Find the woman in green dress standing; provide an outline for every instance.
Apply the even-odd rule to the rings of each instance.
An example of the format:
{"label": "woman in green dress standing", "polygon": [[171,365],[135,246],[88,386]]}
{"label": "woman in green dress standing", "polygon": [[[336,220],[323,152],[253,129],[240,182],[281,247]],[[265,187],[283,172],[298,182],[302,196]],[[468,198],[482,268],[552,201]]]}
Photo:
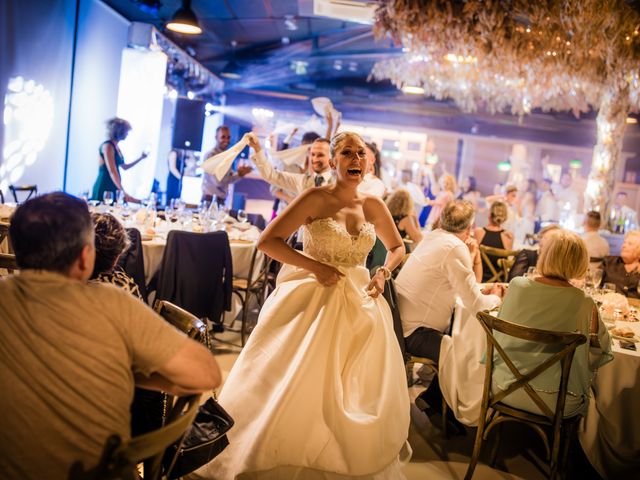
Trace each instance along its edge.
{"label": "woman in green dress standing", "polygon": [[[113,198],[116,199],[117,191],[123,191],[119,169],[126,170],[134,166],[147,157],[148,153],[144,152],[133,162],[126,164],[119,148],[118,143],[126,138],[131,129],[130,123],[122,118],[114,117],[106,122],[108,139],[100,145],[99,149],[100,161],[98,176],[94,184],[91,198],[102,202],[105,190],[113,192]],[[136,202],[137,200],[125,192],[125,200],[129,202]]]}

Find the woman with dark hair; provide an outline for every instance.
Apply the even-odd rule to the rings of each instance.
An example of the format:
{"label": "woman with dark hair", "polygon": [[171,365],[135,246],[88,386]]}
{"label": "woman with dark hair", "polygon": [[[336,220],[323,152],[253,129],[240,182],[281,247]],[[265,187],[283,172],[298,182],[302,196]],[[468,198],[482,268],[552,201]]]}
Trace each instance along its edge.
{"label": "woman with dark hair", "polygon": [[116,265],[119,258],[130,246],[130,242],[126,231],[122,224],[112,215],[103,213],[93,213],[92,218],[95,234],[95,259],[94,270],[90,279],[97,282],[110,283],[126,290],[136,297],[142,300],[143,298],[137,285],[124,271],[116,268]]}
{"label": "woman with dark hair", "polygon": [[[126,138],[131,129],[130,123],[122,118],[114,117],[106,122],[108,139],[99,146],[99,155],[100,155],[98,176],[94,184],[91,199],[101,201],[105,191],[111,191],[115,200],[117,191],[124,191],[121,180],[119,169],[127,170],[146,158],[148,154],[144,152],[137,159],[130,163],[125,163],[124,158],[117,144]],[[136,199],[125,192],[125,199],[128,201],[137,201]]]}
{"label": "woman with dark hair", "polygon": [[[94,225],[95,237],[95,265],[90,281],[105,283],[109,283],[123,289],[142,301],[144,301],[138,286],[124,271],[116,267],[119,258],[130,246],[128,235],[122,224],[113,215],[101,213],[93,213],[91,217]],[[133,437],[162,427],[164,394],[160,392],[137,387],[134,391],[134,396],[131,406],[131,431]]]}

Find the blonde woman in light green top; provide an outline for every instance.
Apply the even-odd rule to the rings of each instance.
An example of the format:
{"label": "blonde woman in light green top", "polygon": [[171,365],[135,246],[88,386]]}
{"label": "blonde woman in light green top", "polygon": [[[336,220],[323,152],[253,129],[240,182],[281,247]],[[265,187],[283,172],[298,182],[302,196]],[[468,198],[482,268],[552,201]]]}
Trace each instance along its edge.
{"label": "blonde woman in light green top", "polygon": [[[593,299],[569,283],[570,279],[584,278],[588,267],[589,257],[583,240],[573,232],[558,230],[549,236],[540,255],[537,266],[540,275],[537,279],[517,277],[512,280],[499,313],[499,318],[528,327],[563,332],[580,332],[589,338],[589,342],[577,347],[570,372],[565,409],[565,417],[587,412],[590,385],[597,368],[612,360],[610,336],[600,318]],[[496,337],[518,369],[524,373],[530,371],[555,353],[549,350],[549,346],[496,333]],[[559,362],[534,379],[531,384],[551,410],[555,410],[561,370]],[[493,377],[493,392],[506,389],[515,379],[503,360],[496,353]],[[523,389],[518,389],[503,400],[505,404],[537,414],[543,414]]]}

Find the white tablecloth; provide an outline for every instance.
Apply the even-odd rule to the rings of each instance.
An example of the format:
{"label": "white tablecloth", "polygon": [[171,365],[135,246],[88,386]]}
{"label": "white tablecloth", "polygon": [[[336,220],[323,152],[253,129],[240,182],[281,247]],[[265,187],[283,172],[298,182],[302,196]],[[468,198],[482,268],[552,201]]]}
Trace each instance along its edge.
{"label": "white tablecloth", "polygon": [[[231,240],[230,245],[232,257],[233,273],[234,277],[239,278],[248,278],[251,259],[253,252],[256,247],[256,242],[240,241]],[[166,245],[166,239],[162,237],[155,237],[151,240],[142,242],[144,259],[145,273],[145,281],[148,283],[155,273],[158,271]],[[258,252],[256,259],[254,270],[259,269],[262,264],[263,256],[262,252]]]}
{"label": "white tablecloth", "polygon": [[[245,238],[253,238],[257,239],[259,235],[259,231],[256,227],[252,227],[250,231],[244,232],[239,232],[235,230],[229,231],[233,273],[235,278],[248,278],[250,269],[252,256],[258,241],[239,240],[238,237]],[[145,282],[148,283],[153,276],[159,269],[166,245],[166,237],[164,236],[155,236],[152,240],[142,240],[145,274]],[[241,310],[242,306],[239,298],[233,294],[231,311],[225,313],[225,323],[229,323],[233,321]],[[259,272],[264,258],[264,254],[258,250],[254,267],[253,277],[255,278]]]}
{"label": "white tablecloth", "polygon": [[[640,388],[640,343],[636,344],[637,352],[621,349],[619,340],[613,339],[614,360],[600,368],[593,384],[594,397],[590,403],[584,429],[580,434],[580,442],[587,457],[603,478],[636,478],[640,469]],[[617,322],[617,326],[626,326],[634,330],[636,337],[640,338],[640,322]]]}

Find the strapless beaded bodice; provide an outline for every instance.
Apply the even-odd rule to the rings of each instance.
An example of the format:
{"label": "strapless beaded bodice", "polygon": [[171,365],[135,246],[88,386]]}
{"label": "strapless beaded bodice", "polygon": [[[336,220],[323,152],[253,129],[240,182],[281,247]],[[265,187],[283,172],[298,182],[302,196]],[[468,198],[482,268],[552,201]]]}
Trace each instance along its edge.
{"label": "strapless beaded bodice", "polygon": [[321,262],[337,265],[350,266],[360,266],[364,265],[368,254],[375,242],[376,236],[373,224],[365,222],[356,236],[351,236],[344,226],[330,217],[315,220],[304,226],[303,247],[306,254]]}

